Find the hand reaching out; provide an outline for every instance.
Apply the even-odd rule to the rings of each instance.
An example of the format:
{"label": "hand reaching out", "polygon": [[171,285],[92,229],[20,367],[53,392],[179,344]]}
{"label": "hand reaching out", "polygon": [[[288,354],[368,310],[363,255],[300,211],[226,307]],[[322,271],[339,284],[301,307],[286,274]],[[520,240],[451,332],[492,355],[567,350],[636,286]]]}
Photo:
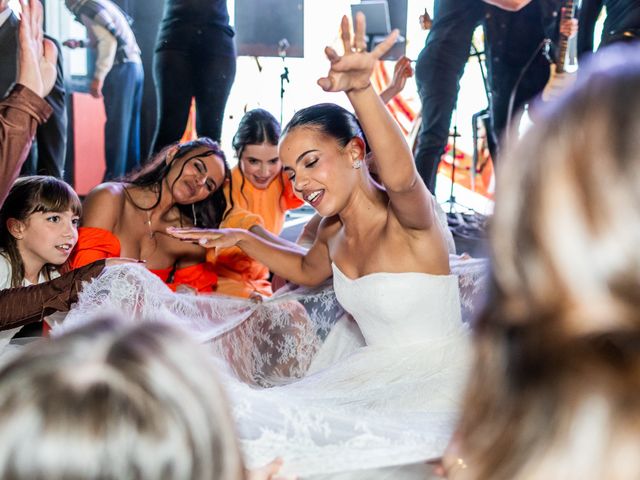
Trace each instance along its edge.
{"label": "hand reaching out", "polygon": [[366,52],[365,31],[365,16],[360,11],[356,16],[355,31],[352,36],[347,16],[343,16],[341,24],[341,36],[344,48],[344,53],[341,57],[333,48],[327,47],[324,52],[331,63],[331,67],[327,76],[319,79],[318,84],[323,90],[335,92],[340,91],[346,92],[365,89],[370,86],[370,78],[376,63],[394,44],[399,32],[395,30],[371,52]]}
{"label": "hand reaching out", "polygon": [[384,103],[387,103],[394,97],[404,89],[407,79],[413,76],[414,72],[409,57],[403,56],[395,64],[393,77],[391,82],[387,87],[380,95]]}
{"label": "hand reaching out", "polygon": [[113,257],[105,259],[105,266],[112,266],[131,263],[142,264],[147,263],[143,260],[136,259],[124,257]]}
{"label": "hand reaching out", "polygon": [[21,0],[22,13],[18,31],[19,50],[17,83],[24,85],[37,94],[42,97],[46,96],[54,86],[57,73],[56,65],[58,52],[53,42],[43,38],[43,8],[40,0]]}
{"label": "hand reaching out", "polygon": [[84,45],[82,40],[72,39],[67,39],[69,40],[66,40],[61,44],[70,49],[82,48]]}
{"label": "hand reaching out", "polygon": [[167,227],[167,234],[182,241],[196,243],[206,248],[223,248],[235,246],[239,242],[241,233],[246,231],[239,229],[211,229],[185,228]]}

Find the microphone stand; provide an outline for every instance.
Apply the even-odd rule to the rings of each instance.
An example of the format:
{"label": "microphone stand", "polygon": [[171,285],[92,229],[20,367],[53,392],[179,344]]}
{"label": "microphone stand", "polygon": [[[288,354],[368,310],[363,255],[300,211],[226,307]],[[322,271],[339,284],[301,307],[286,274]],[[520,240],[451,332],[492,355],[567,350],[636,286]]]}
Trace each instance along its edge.
{"label": "microphone stand", "polygon": [[284,101],[285,87],[285,82],[290,83],[289,75],[289,71],[285,61],[287,54],[287,50],[290,45],[287,39],[283,37],[278,43],[278,54],[281,58],[283,62],[283,71],[280,76],[280,124],[283,124]]}

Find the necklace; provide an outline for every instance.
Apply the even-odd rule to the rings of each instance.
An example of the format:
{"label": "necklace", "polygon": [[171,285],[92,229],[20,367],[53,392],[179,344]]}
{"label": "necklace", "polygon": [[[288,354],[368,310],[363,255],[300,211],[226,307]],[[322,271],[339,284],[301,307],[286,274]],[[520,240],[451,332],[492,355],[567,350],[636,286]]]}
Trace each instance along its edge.
{"label": "necklace", "polygon": [[151,214],[150,210],[146,210],[147,220],[145,223],[147,226],[149,237],[149,238],[153,239],[155,237],[155,233],[152,228]]}

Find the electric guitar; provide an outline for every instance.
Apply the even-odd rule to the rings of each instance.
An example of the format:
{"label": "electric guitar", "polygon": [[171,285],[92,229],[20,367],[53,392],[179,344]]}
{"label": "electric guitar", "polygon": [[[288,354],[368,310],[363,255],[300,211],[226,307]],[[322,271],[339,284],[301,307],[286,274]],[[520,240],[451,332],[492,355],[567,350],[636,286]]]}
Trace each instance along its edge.
{"label": "electric guitar", "polygon": [[[571,66],[567,64],[570,38],[560,32],[558,43],[557,57],[554,62],[550,64],[550,77],[542,93],[542,97],[543,101],[549,101],[554,99],[561,95],[564,91],[571,87],[575,81],[577,70],[577,64],[573,61]],[[576,0],[565,0],[561,12],[561,22],[575,18],[576,8]]]}

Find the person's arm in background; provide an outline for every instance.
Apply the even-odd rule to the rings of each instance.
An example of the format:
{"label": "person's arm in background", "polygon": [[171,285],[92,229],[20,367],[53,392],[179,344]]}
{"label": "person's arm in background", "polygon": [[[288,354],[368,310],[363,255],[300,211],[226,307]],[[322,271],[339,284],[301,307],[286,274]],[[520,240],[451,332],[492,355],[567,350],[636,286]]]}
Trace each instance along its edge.
{"label": "person's arm in background", "polygon": [[511,11],[517,11],[523,8],[531,2],[531,0],[482,0],[486,3],[500,8],[504,10]]}
{"label": "person's arm in background", "polygon": [[42,23],[43,19],[43,8],[39,0],[32,0],[28,3],[22,3],[22,16],[18,33],[19,52],[18,57],[18,72],[16,84],[6,99],[0,101],[0,205],[3,203],[28,154],[37,126],[47,120],[53,110],[43,99],[52,89],[56,78],[57,51],[52,41],[43,39]]}
{"label": "person's arm in background", "polygon": [[579,25],[577,45],[579,59],[585,54],[593,53],[594,41],[595,25],[603,5],[601,0],[583,0],[581,4],[578,16],[578,21]]}
{"label": "person's arm in background", "polygon": [[[87,28],[91,41],[91,46],[95,48],[96,54],[94,73],[90,86],[90,94],[96,98],[102,98],[102,88],[104,80],[111,69],[113,65],[117,49],[117,40],[105,27],[91,20],[87,20],[85,24]],[[83,24],[86,17],[83,14]]]}

